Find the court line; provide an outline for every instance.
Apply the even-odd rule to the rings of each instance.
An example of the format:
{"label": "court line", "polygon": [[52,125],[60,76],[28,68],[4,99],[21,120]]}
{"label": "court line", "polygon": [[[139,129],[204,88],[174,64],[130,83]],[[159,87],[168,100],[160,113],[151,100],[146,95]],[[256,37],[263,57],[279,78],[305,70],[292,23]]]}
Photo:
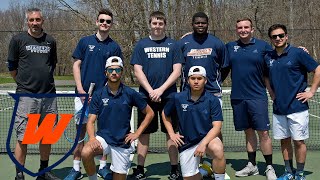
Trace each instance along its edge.
{"label": "court line", "polygon": [[310,116],[315,117],[319,119],[320,119],[320,117],[316,115],[314,115],[310,113],[309,114]]}

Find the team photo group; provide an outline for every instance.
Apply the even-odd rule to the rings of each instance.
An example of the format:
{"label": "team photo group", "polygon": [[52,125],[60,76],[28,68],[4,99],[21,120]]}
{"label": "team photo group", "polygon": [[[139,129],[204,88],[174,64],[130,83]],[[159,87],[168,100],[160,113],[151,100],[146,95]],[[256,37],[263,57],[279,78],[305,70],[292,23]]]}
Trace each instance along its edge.
{"label": "team photo group", "polygon": [[[120,45],[109,34],[115,20],[112,13],[109,9],[100,9],[95,22],[97,29],[96,33],[81,38],[72,53],[73,74],[76,94],[89,94],[89,99],[79,96],[74,99],[74,108],[79,118],[84,116],[81,127],[78,120],[75,131],[79,130],[81,139],[88,135],[88,140],[79,142],[73,152],[73,160],[70,164],[71,170],[64,179],[74,180],[83,178],[82,165],[89,180],[105,179],[124,180],[128,178],[140,180],[148,179],[145,173],[145,164],[151,139],[150,135],[157,132],[159,127],[166,137],[168,159],[170,163],[168,179],[200,180],[209,175],[211,179],[224,180],[226,172],[226,160],[223,142],[222,82],[230,75],[232,84],[230,96],[233,116],[234,131],[244,131],[248,164],[234,174],[238,177],[244,177],[258,175],[259,171],[256,160],[257,150],[261,151],[266,165],[264,171],[267,180],[306,180],[304,170],[307,152],[305,140],[309,138],[309,112],[308,101],[317,91],[320,81],[320,67],[304,47],[295,47],[289,43],[289,36],[286,26],[282,24],[271,25],[268,30],[269,42],[254,37],[254,30],[252,19],[244,17],[233,22],[238,39],[226,43],[208,32],[208,15],[203,12],[193,14],[190,26],[193,30],[176,41],[165,35],[167,21],[164,13],[159,11],[151,12],[149,20],[150,35],[139,40],[135,45],[129,60],[131,66],[126,66]],[[55,94],[54,70],[58,64],[56,40],[43,29],[45,20],[40,9],[32,8],[27,10],[26,15],[28,30],[12,37],[9,46],[7,62],[10,73],[17,85],[16,93]],[[41,115],[39,126],[47,114],[58,114],[57,100],[52,97],[44,98],[20,97],[14,124],[14,128],[17,139],[14,151],[14,157],[23,168],[26,164],[27,146],[22,141],[27,128],[28,114],[36,113]],[[276,173],[274,168],[272,138],[280,140],[284,166],[284,174]],[[39,172],[49,167],[51,145],[39,142],[40,163]],[[138,92],[121,82],[124,71],[131,71],[131,67],[139,86]],[[137,127],[133,132],[130,123],[133,107],[138,108]],[[36,179],[54,180],[59,179],[53,172],[47,171],[39,175]],[[16,166],[15,180],[25,180],[25,175],[23,169]],[[132,168],[130,156],[134,152],[137,156],[136,166]],[[268,105],[269,100],[273,101],[272,117],[269,118]],[[203,166],[205,158],[213,174],[209,174]],[[87,103],[88,109],[83,116],[83,103]],[[312,71],[313,79],[309,83],[307,76]],[[106,166],[108,158],[111,163],[110,167]],[[98,169],[95,164],[99,159]],[[273,137],[268,134],[271,129]],[[131,168],[133,173],[127,174]]]}

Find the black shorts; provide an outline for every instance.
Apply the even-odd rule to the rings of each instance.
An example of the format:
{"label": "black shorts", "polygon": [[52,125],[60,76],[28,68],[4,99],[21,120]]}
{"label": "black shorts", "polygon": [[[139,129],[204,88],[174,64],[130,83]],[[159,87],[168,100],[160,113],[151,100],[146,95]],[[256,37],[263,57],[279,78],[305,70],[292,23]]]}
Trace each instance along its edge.
{"label": "black shorts", "polygon": [[[151,101],[148,97],[146,100],[148,104],[152,109],[153,110],[155,115],[153,119],[143,133],[144,134],[148,134],[157,132],[159,126],[158,119],[160,119],[161,131],[162,132],[167,133],[167,131],[164,125],[161,114],[164,107],[168,101],[170,99],[166,99],[160,102],[155,102]],[[177,114],[176,113],[172,113],[174,114],[171,116],[172,125],[175,132],[179,131],[178,130]],[[138,128],[140,125],[145,118],[145,114],[138,110]],[[161,118],[158,118],[159,117]]]}

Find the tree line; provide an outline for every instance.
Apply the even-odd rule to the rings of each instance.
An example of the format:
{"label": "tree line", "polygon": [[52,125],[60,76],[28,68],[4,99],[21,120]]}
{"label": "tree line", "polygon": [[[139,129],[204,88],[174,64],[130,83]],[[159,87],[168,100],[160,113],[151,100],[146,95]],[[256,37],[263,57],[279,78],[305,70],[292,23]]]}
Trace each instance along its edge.
{"label": "tree line", "polygon": [[[93,34],[96,30],[95,22],[97,13],[100,8],[107,8],[111,9],[114,15],[114,25],[110,33],[111,37],[119,43],[123,51],[125,64],[125,82],[134,85],[135,81],[130,64],[131,53],[137,41],[149,34],[149,28],[148,24],[149,14],[153,11],[159,10],[164,12],[167,16],[167,36],[177,40],[184,34],[192,30],[191,23],[191,19],[193,14],[199,11],[205,12],[209,17],[209,31],[218,37],[226,43],[237,39],[235,32],[235,24],[237,19],[248,17],[252,19],[255,30],[255,36],[268,41],[267,30],[272,24],[278,23],[285,24],[289,30],[289,40],[291,44],[305,46],[309,51],[313,58],[318,59],[320,46],[319,42],[320,36],[320,2],[317,0],[206,0],[128,0],[124,1],[114,0],[32,0],[26,1],[12,0],[8,9],[0,11],[0,49],[0,73],[7,72],[7,53],[10,40],[13,35],[27,29],[26,25],[25,10],[31,7],[37,7],[41,9],[45,18],[45,22],[44,27],[46,32],[50,34],[57,40],[58,56],[58,64],[55,75],[72,75],[72,60],[71,56],[74,49],[80,38],[87,35]],[[230,85],[229,79],[225,85]]]}

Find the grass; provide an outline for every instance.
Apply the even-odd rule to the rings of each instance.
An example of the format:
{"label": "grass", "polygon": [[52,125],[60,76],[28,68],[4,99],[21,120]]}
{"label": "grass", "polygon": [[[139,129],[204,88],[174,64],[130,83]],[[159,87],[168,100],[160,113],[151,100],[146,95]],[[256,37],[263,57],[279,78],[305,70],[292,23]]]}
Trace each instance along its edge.
{"label": "grass", "polygon": [[[9,73],[0,73],[0,84],[12,83],[16,83],[15,82]],[[73,80],[73,76],[72,75],[68,75],[66,76],[54,76],[54,79],[57,80]]]}

